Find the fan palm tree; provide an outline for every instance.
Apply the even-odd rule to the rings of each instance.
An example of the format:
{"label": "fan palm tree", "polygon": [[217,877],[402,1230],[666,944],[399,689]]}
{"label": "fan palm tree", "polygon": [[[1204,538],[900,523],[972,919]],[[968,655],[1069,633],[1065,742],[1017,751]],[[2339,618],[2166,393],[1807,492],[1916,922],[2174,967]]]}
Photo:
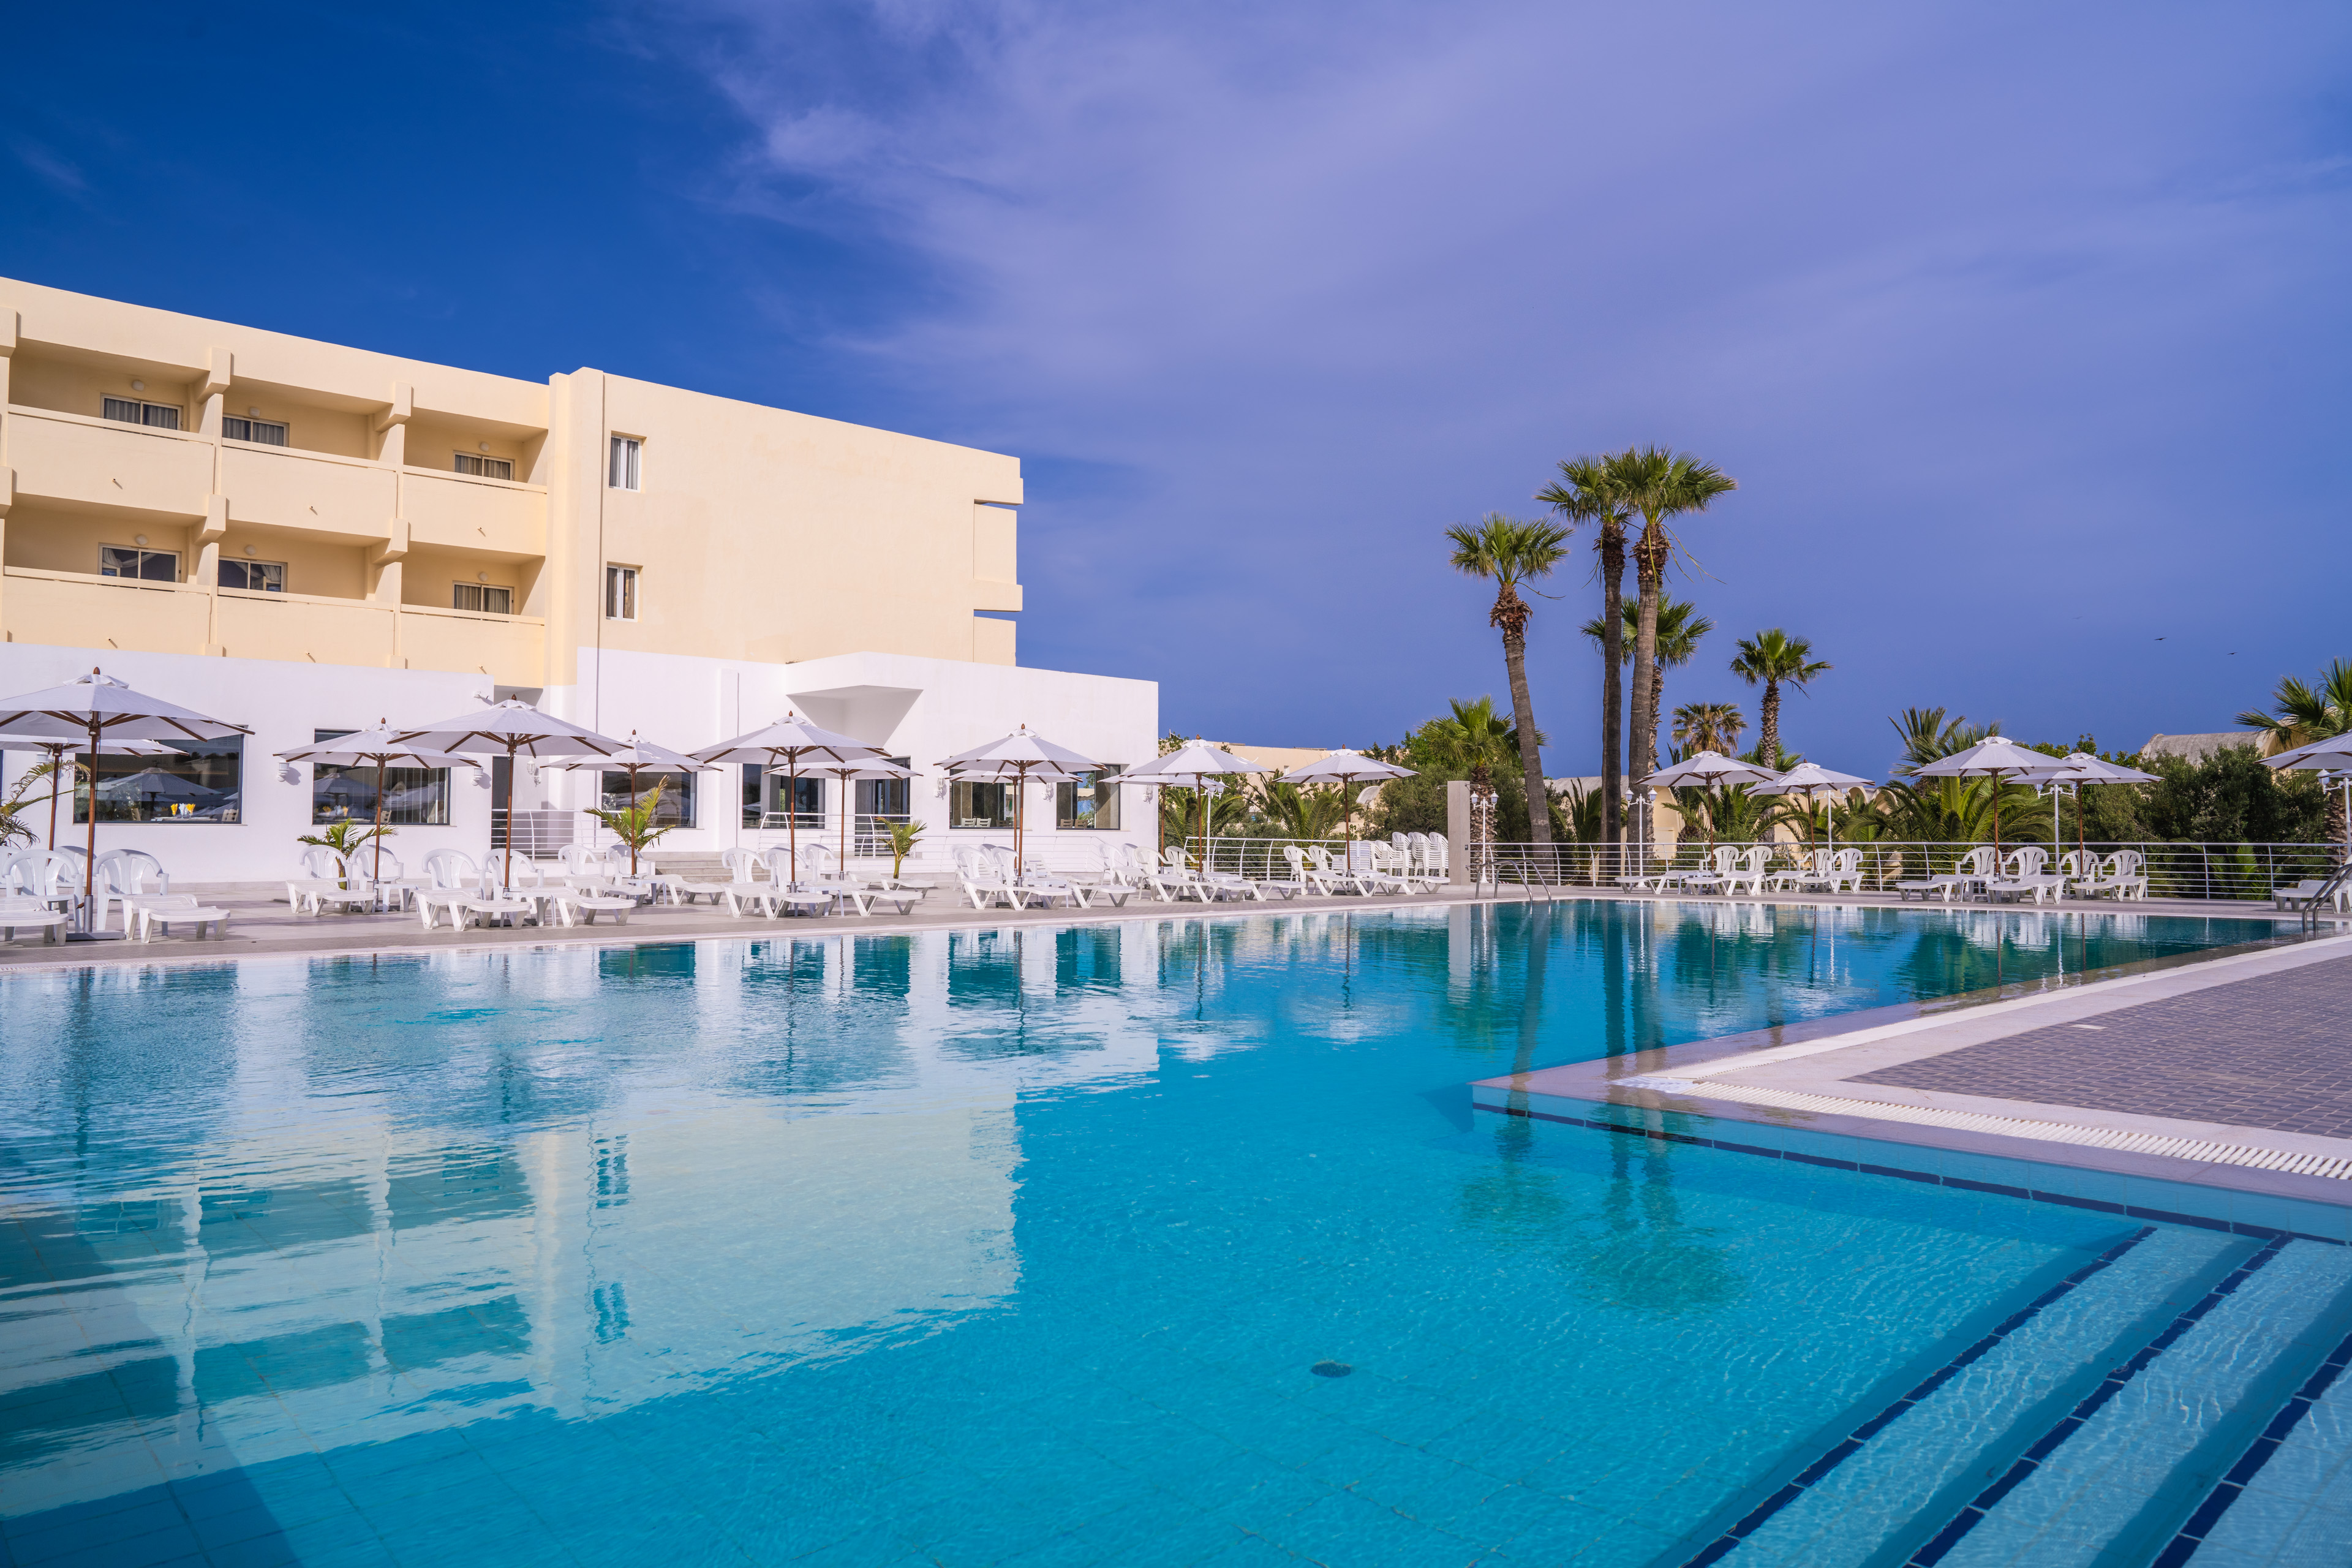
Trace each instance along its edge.
{"label": "fan palm tree", "polygon": [[1603,458],[1581,457],[1559,462],[1559,479],[1534,497],[1572,522],[1594,524],[1597,564],[1603,589],[1601,616],[1603,649],[1600,808],[1601,843],[1615,845],[1622,839],[1622,805],[1623,797],[1622,668],[1624,662],[1622,629],[1622,588],[1631,512]]}
{"label": "fan palm tree", "polygon": [[[1697,644],[1717,624],[1698,612],[1691,602],[1667,597],[1659,606],[1654,669],[1647,712],[1649,723],[1654,732],[1660,727],[1663,704],[1663,679],[1665,669],[1687,665],[1696,655]],[[1630,604],[1624,606],[1622,646],[1629,659],[1635,640],[1637,606]],[[1586,637],[1605,647],[1602,622],[1596,616],[1581,628]]]}
{"label": "fan palm tree", "polygon": [[[1540,753],[1525,667],[1525,637],[1531,610],[1517,591],[1520,583],[1549,574],[1565,554],[1570,528],[1549,521],[1515,520],[1498,512],[1489,512],[1476,528],[1457,524],[1446,529],[1446,538],[1454,545],[1450,564],[1465,574],[1493,580],[1497,589],[1489,619],[1501,632],[1520,759],[1528,800],[1545,800]],[[1532,815],[1530,830],[1536,843],[1550,843],[1549,825],[1544,813]]]}
{"label": "fan palm tree", "polygon": [[1738,739],[1745,727],[1745,719],[1738,705],[1722,701],[1685,705],[1674,710],[1673,740],[1685,755],[1710,750],[1725,755],[1736,754]]}
{"label": "fan palm tree", "polygon": [[1780,718],[1782,687],[1805,691],[1811,680],[1834,668],[1828,661],[1812,659],[1810,639],[1789,637],[1781,628],[1770,628],[1738,643],[1738,652],[1728,668],[1751,685],[1760,684],[1765,688],[1759,709],[1759,748],[1766,767],[1780,767]]}
{"label": "fan palm tree", "polygon": [[1258,787],[1266,816],[1283,826],[1287,837],[1302,839],[1318,839],[1331,837],[1353,806],[1353,789],[1300,785],[1286,781],[1277,773],[1260,780]]}
{"label": "fan palm tree", "polygon": [[1920,766],[1970,748],[2000,731],[2000,721],[1970,726],[1961,715],[1947,721],[1945,708],[1909,708],[1889,721],[1903,742],[1903,761],[1892,770],[1895,777],[1910,777]]}
{"label": "fan palm tree", "polygon": [[[1491,695],[1470,701],[1450,700],[1451,715],[1428,721],[1414,732],[1408,746],[1414,759],[1427,767],[1465,773],[1483,787],[1488,783],[1493,766],[1505,762],[1520,748],[1517,731],[1494,710]],[[1538,745],[1546,738],[1538,733]]]}
{"label": "fan palm tree", "polygon": [[2261,732],[2263,754],[2271,755],[2318,740],[2352,732],[2352,660],[2338,658],[2329,665],[2315,686],[2292,676],[2281,678],[2273,698],[2273,713],[2252,710],[2238,714],[2236,723]]}
{"label": "fan palm tree", "polygon": [[1643,531],[1631,547],[1638,584],[1638,624],[1634,647],[1631,703],[1633,724],[1629,771],[1636,780],[1654,770],[1657,732],[1650,706],[1650,690],[1656,679],[1655,643],[1664,574],[1679,545],[1671,521],[1704,510],[1715,500],[1738,487],[1735,479],[1692,456],[1654,447],[1633,447],[1605,458],[1614,493],[1643,520]]}

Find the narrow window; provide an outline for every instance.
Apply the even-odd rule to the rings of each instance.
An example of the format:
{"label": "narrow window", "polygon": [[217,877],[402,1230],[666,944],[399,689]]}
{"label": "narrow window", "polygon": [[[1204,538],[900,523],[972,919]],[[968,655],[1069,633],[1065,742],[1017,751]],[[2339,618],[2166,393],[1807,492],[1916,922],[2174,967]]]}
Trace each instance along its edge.
{"label": "narrow window", "polygon": [[508,587],[459,583],[455,585],[453,607],[458,610],[501,615],[510,615],[512,590]]}
{"label": "narrow window", "polygon": [[640,468],[641,443],[638,438],[614,436],[611,439],[609,488],[634,491],[640,489]]}
{"label": "narrow window", "polygon": [[607,565],[605,618],[633,621],[638,618],[638,569],[634,566]]}
{"label": "narrow window", "polygon": [[243,560],[223,559],[219,564],[219,586],[252,592],[285,593],[286,567],[284,563]]}
{"label": "narrow window", "polygon": [[511,460],[460,452],[454,454],[454,471],[462,474],[511,480],[513,476]]}
{"label": "narrow window", "polygon": [[286,424],[245,417],[225,417],[223,421],[224,438],[284,447],[288,445],[289,427]]}
{"label": "narrow window", "polygon": [[177,552],[126,547],[100,546],[100,575],[105,577],[168,582],[179,582],[179,556]]}
{"label": "narrow window", "polygon": [[109,396],[103,399],[102,415],[105,419],[175,431],[180,428],[181,409],[175,405],[165,405]]}

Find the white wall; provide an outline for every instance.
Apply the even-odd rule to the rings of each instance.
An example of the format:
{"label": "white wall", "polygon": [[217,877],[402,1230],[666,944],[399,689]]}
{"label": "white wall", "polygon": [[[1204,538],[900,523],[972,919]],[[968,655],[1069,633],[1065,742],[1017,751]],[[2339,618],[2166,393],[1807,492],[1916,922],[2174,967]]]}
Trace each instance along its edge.
{"label": "white wall", "polygon": [[[0,644],[0,701],[71,680],[96,666],[141,692],[253,731],[244,746],[241,821],[236,824],[98,824],[99,848],[138,848],[153,854],[178,883],[281,881],[296,870],[299,836],[311,833],[311,776],[306,766],[298,784],[283,783],[275,752],[310,745],[318,729],[362,730],[378,722],[425,724],[475,709],[490,690],[488,676],[13,644]],[[444,827],[403,826],[387,844],[414,870],[426,851],[446,846],[478,855],[488,847],[492,792],[475,785],[469,769],[452,775],[452,824]],[[43,754],[12,749],[0,738],[8,784]],[[60,802],[58,838],[68,840],[71,805]],[[34,813],[37,830],[46,835],[46,806]],[[86,826],[70,828],[72,843],[83,843]]]}
{"label": "white wall", "polygon": [[[581,652],[582,685],[547,691],[543,705],[617,739],[637,731],[645,739],[688,752],[782,719],[788,710],[912,761],[911,808],[929,826],[922,860],[942,860],[952,841],[1004,838],[1004,832],[949,830],[944,775],[937,764],[947,756],[997,739],[1021,725],[1100,763],[1135,768],[1157,755],[1158,717],[1156,682],[909,656],[864,653],[780,665],[607,650]],[[1035,785],[1025,807],[1029,836],[1041,854],[1056,860],[1055,840],[1153,842],[1152,804],[1132,785],[1122,795],[1121,830],[1055,832],[1052,786]],[[740,773],[703,774],[696,831],[673,833],[666,846],[706,851],[756,837],[740,826]],[[593,774],[550,772],[543,773],[530,804],[584,806],[596,788]],[[1081,856],[1087,847],[1072,842],[1059,848]]]}

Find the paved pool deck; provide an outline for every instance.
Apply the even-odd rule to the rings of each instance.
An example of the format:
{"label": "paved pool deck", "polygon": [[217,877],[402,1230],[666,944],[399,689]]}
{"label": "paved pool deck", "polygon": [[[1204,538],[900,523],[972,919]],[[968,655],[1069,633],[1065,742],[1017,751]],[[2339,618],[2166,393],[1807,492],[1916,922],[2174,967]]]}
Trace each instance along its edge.
{"label": "paved pool deck", "polygon": [[[2332,933],[2138,965],[2113,976],[2021,995],[1984,994],[1870,1011],[1486,1080],[1473,1087],[1474,1103],[1489,1111],[1625,1127],[1674,1137],[1932,1179],[1987,1158],[2284,1202],[2312,1233],[2352,1241],[2352,935]],[[1880,1147],[1832,1156],[1859,1139]]]}

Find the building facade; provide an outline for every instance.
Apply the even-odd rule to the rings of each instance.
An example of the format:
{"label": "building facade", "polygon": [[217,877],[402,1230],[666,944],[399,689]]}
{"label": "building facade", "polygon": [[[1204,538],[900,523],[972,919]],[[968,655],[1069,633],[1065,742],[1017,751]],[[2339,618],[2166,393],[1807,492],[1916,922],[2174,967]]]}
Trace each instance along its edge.
{"label": "building facade", "polygon": [[[690,751],[797,710],[882,748],[918,770],[910,784],[776,782],[739,769],[667,783],[674,850],[763,845],[795,810],[803,827],[873,837],[894,816],[924,821],[933,860],[961,835],[1000,836],[1016,808],[1048,858],[1087,859],[1106,837],[1150,838],[1148,813],[1106,778],[1053,787],[950,785],[934,763],[1024,723],[1116,769],[1155,753],[1154,683],[1024,668],[1016,664],[1018,459],[583,369],[535,384],[0,279],[0,697],[100,667],[154,694],[252,729],[253,738],[187,759],[100,759],[97,807],[108,842],[149,849],[189,880],[268,880],[292,863],[294,838],[374,800],[372,779],[284,775],[270,755],[342,730],[444,720],[476,701],[517,695],[604,732]],[[487,847],[495,795],[457,774],[401,778],[383,793],[407,860],[436,846]],[[529,770],[514,781],[518,824],[550,844],[594,831],[581,807],[625,796],[616,776]]]}

